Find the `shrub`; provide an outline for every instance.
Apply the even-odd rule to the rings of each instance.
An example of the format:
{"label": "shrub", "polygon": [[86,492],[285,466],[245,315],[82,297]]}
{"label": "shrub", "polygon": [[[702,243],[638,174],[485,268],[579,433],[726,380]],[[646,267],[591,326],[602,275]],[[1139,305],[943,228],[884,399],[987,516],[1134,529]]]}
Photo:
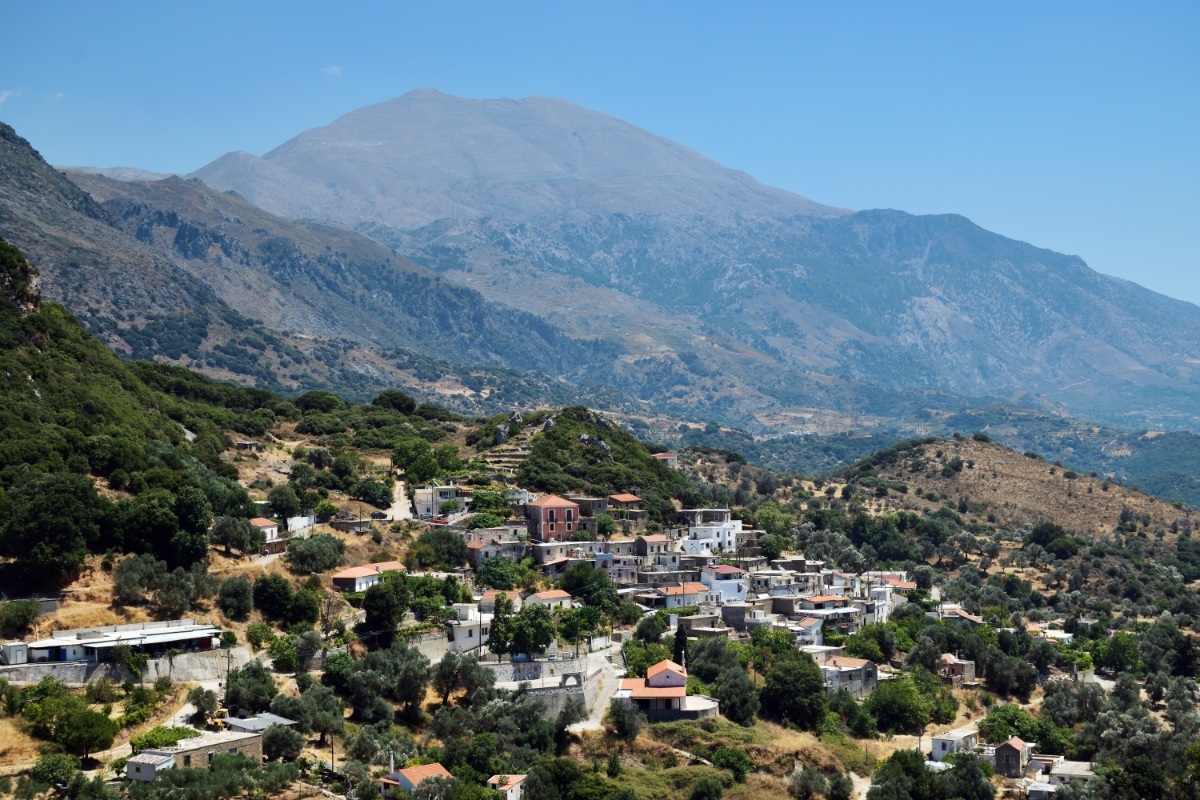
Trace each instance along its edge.
{"label": "shrub", "polygon": [[248,579],[242,576],[234,576],[225,580],[221,585],[218,596],[218,604],[224,614],[231,619],[244,619],[253,608],[253,592],[252,587]]}

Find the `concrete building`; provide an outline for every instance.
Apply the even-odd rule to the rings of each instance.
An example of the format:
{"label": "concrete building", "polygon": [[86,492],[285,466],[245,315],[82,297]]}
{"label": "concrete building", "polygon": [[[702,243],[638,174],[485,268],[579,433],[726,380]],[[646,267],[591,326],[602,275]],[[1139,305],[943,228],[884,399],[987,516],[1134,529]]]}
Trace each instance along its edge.
{"label": "concrete building", "polygon": [[482,613],[474,603],[458,603],[453,605],[455,617],[448,622],[449,630],[449,650],[459,653],[470,653],[484,647],[488,640],[494,615],[490,613]]}
{"label": "concrete building", "polygon": [[228,730],[243,733],[262,733],[271,725],[275,724],[289,727],[299,724],[295,721],[267,712],[261,712],[253,716],[243,718],[226,716],[222,721]]}
{"label": "concrete building", "polygon": [[530,605],[544,605],[549,607],[552,611],[558,609],[566,609],[571,607],[572,599],[569,593],[560,589],[553,589],[529,595],[525,599],[525,604]]}
{"label": "concrete building", "polygon": [[833,694],[845,688],[854,698],[862,698],[873,691],[878,682],[878,670],[875,664],[869,660],[842,656],[830,658],[820,668],[825,684],[827,693]]}
{"label": "concrete building", "polygon": [[145,751],[130,757],[126,762],[126,779],[149,782],[154,780],[161,771],[175,767],[175,761],[173,755],[150,751]]}
{"label": "concrete building", "polygon": [[975,750],[979,747],[979,734],[976,726],[970,725],[932,736],[932,747],[931,760],[939,762],[943,761],[947,756]]}
{"label": "concrete building", "polygon": [[434,484],[414,489],[414,507],[417,518],[423,520],[429,520],[442,515],[441,509],[443,504],[453,502],[457,504],[455,513],[462,513],[465,509],[466,502],[460,491],[460,487],[452,484],[446,485]]}

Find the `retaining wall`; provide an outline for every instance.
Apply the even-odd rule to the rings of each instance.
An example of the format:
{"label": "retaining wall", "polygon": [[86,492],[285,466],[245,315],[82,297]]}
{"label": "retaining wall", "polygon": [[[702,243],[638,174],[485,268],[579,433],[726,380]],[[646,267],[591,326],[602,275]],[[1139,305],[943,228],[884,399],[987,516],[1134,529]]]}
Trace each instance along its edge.
{"label": "retaining wall", "polygon": [[[170,676],[174,681],[195,682],[224,679],[228,667],[239,668],[251,660],[246,646],[237,646],[232,648],[182,654],[174,657],[173,664],[168,658],[150,659],[140,680],[149,683],[161,677]],[[119,683],[129,680],[138,681],[124,667],[110,662],[96,664],[85,662],[43,662],[0,667],[0,677],[12,683],[35,683],[47,676],[52,676],[70,685],[81,685],[106,677]]]}

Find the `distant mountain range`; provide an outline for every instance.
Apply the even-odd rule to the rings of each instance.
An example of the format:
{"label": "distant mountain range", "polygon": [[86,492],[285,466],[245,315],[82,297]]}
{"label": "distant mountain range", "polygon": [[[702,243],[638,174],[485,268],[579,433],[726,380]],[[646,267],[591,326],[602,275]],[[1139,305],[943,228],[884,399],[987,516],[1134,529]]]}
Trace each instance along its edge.
{"label": "distant mountain range", "polygon": [[225,155],[193,175],[282,216],[353,228],[498,303],[533,314],[568,337],[592,340],[605,358],[588,363],[588,373],[672,413],[709,415],[759,429],[845,427],[855,418],[873,421],[910,417],[926,407],[946,407],[1000,399],[1134,427],[1196,428],[1200,421],[1200,308],[1094,272],[1083,261],[995,235],[955,215],[917,217],[895,211],[846,212],[764,185],[674,143],[564,101],[538,97],[516,100],[467,100],[423,90],[347,114],[329,125],[303,133],[260,158],[243,153]]}
{"label": "distant mountain range", "polygon": [[1200,308],[1091,271],[1081,260],[1004,238],[957,217],[836,209],[760,183],[674,143],[559,99],[467,100],[422,89],[301,134],[262,157],[229,153],[186,179],[147,180],[137,168],[53,170],[9,128],[0,134],[0,234],[22,247],[42,270],[48,298],[61,300],[111,345],[129,355],[175,361],[216,375],[284,390],[324,384],[358,396],[392,382],[471,414],[521,404],[580,402],[643,414],[718,420],[757,434],[850,430],[935,431],[938,419],[996,403],[1094,420],[1129,430],[1156,428],[1200,430]]}

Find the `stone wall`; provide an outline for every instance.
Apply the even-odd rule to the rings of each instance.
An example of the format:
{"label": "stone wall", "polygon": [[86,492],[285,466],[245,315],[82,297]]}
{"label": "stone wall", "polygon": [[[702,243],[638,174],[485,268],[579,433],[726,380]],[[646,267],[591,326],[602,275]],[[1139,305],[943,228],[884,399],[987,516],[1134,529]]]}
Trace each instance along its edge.
{"label": "stone wall", "polygon": [[[149,684],[159,677],[170,676],[174,681],[194,682],[224,679],[228,668],[239,668],[251,659],[245,645],[231,648],[176,655],[172,664],[168,658],[150,660],[140,680]],[[35,683],[47,676],[52,676],[70,685],[81,685],[106,677],[119,683],[129,680],[138,681],[125,668],[110,662],[95,664],[84,662],[42,662],[38,663],[0,667],[0,677],[12,683]]]}
{"label": "stone wall", "polygon": [[449,640],[446,632],[433,632],[409,638],[403,640],[412,648],[416,650],[429,659],[431,663],[437,663],[449,650]]}
{"label": "stone wall", "polygon": [[589,714],[592,712],[600,688],[602,671],[598,669],[585,677],[576,673],[572,674],[579,677],[578,681],[564,678],[564,683],[557,686],[549,686],[529,689],[528,694],[545,702],[543,717],[549,719],[555,718],[571,698],[576,698],[582,701]]}

